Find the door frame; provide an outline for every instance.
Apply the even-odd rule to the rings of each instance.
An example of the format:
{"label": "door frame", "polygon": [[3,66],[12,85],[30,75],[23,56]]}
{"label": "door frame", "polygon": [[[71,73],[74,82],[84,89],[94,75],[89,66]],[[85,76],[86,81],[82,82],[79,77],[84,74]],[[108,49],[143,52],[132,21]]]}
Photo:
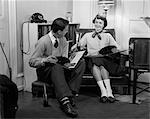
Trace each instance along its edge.
{"label": "door frame", "polygon": [[16,0],[8,0],[9,17],[9,35],[10,53],[9,52],[10,56],[9,55],[10,59],[10,66],[12,69],[12,79],[15,83],[16,82],[17,74],[17,31],[16,33],[17,29],[17,25],[16,21],[17,23],[16,16]]}
{"label": "door frame", "polygon": [[4,0],[0,0],[1,5],[0,6],[1,7],[0,10],[1,11],[0,14],[0,18],[1,20],[4,16]]}

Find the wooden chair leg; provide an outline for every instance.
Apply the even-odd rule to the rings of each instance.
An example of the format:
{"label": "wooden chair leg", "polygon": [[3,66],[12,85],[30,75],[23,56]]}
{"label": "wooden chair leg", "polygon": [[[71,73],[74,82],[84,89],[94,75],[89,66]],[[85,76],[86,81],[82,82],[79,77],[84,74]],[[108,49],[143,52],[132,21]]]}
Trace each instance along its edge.
{"label": "wooden chair leg", "polygon": [[129,69],[129,74],[128,87],[128,95],[132,94],[131,93],[131,69]]}
{"label": "wooden chair leg", "polygon": [[46,88],[46,84],[44,82],[43,89],[44,87],[43,98],[43,105],[44,107],[48,107],[49,106],[48,101],[47,93]]}

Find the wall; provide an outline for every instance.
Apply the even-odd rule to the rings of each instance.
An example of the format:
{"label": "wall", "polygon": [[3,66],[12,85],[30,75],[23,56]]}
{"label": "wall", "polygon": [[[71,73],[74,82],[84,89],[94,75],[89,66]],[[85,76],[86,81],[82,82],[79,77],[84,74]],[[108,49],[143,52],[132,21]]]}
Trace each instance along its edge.
{"label": "wall", "polygon": [[[73,22],[77,22],[80,23],[80,28],[92,28],[93,26],[92,20],[93,20],[95,16],[99,13],[101,14],[101,9],[98,7],[97,2],[99,1],[95,0],[73,0]],[[111,6],[107,13],[107,18],[108,24],[107,28],[114,28],[115,18],[115,10],[114,6]]]}
{"label": "wall", "polygon": [[[9,46],[9,31],[8,33],[9,29],[9,16],[8,5],[8,1],[6,0],[4,1],[0,0],[0,42],[2,47],[0,47],[0,74],[4,74],[9,76],[9,72],[7,64],[4,53],[3,52],[4,49],[4,51],[8,60],[8,62],[10,61],[9,58],[10,60],[9,53],[9,49],[10,51]],[[1,49],[3,48],[3,50]]]}
{"label": "wall", "polygon": [[[140,17],[150,16],[150,0],[115,0],[115,2],[116,4],[108,10],[107,18],[108,22],[108,24],[107,28],[114,28],[116,32],[116,40],[123,50],[126,49],[128,49],[129,45],[129,41],[130,37],[150,37],[150,29],[144,22]],[[97,4],[97,0],[73,0],[73,21],[75,22],[79,22],[80,24],[80,28],[92,28],[93,26],[91,22],[92,22],[92,20],[99,11],[98,8]],[[141,79],[145,81],[149,81],[150,83],[150,73],[146,73],[146,74],[140,76],[139,80]]]}
{"label": "wall", "polygon": [[[149,37],[150,39],[150,27],[140,18],[143,17],[150,16],[150,0],[117,0],[116,12],[115,17],[115,23],[116,37],[119,44],[121,45],[123,49],[128,49],[129,45],[129,39],[132,37]],[[150,82],[150,73],[144,73],[146,74],[141,74],[139,77],[138,81]]]}
{"label": "wall", "polygon": [[42,13],[44,17],[47,21],[52,21],[57,17],[64,17],[66,16],[66,12],[71,11],[72,13],[72,0],[16,0],[16,4],[17,20],[17,45],[18,49],[17,50],[18,52],[17,57],[18,55],[18,60],[17,71],[18,73],[22,73],[23,72],[23,68],[22,55],[20,48],[20,41],[22,41],[22,24],[27,21],[29,21],[30,16],[34,13],[37,12]]}
{"label": "wall", "polygon": [[[22,24],[26,21],[28,21],[30,16],[35,12],[39,12],[43,14],[45,19],[51,22],[54,18],[59,17],[65,17],[66,13],[66,12],[71,11],[73,14],[73,22],[77,22],[81,24],[81,28],[89,28],[93,27],[91,22],[94,17],[98,12],[96,4],[96,0],[16,0],[16,4],[17,22],[17,43],[18,52],[17,56],[18,56],[17,72],[22,74],[23,70],[22,54],[20,50],[20,42],[22,39]],[[107,20],[108,18],[108,27],[106,28],[115,28],[116,32],[117,40],[122,47],[124,49],[128,48],[128,42],[130,35],[129,36],[130,30],[129,23],[133,22],[137,20],[143,23],[144,24],[141,19],[138,18],[141,16],[150,16],[150,4],[149,0],[116,0],[117,4],[108,11]],[[150,79],[149,73],[146,77]],[[145,27],[149,33],[149,29],[144,26]],[[134,29],[132,30],[135,30],[135,26]],[[140,31],[136,32],[139,33],[139,32]],[[131,34],[134,35],[136,34]]]}
{"label": "wall", "polygon": [[117,40],[122,47],[124,49],[128,49],[128,44],[130,36],[131,37],[150,37],[150,29],[144,22],[140,17],[149,16],[150,16],[150,7],[147,6],[150,6],[150,1],[148,0],[117,0],[115,18],[115,24],[116,36]]}

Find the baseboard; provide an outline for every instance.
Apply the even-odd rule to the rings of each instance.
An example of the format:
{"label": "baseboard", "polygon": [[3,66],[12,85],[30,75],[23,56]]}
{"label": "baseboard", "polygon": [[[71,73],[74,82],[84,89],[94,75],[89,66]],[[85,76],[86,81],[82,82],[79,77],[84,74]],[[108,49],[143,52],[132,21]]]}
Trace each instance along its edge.
{"label": "baseboard", "polygon": [[17,80],[17,85],[18,91],[20,91],[24,90],[24,74],[22,73],[18,73],[17,75],[17,79],[16,82]]}
{"label": "baseboard", "polygon": [[25,76],[24,75],[23,73],[18,73],[17,76],[17,78],[21,78]]}
{"label": "baseboard", "polygon": [[17,86],[19,92],[20,91],[24,90],[24,85],[19,85],[21,86]]}

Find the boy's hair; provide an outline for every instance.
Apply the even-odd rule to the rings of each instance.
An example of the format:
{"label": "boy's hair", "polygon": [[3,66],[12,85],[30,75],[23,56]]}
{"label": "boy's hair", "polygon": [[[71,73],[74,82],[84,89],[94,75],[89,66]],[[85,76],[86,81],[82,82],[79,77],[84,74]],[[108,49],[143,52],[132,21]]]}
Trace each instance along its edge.
{"label": "boy's hair", "polygon": [[96,19],[102,19],[100,20],[104,21],[104,29],[107,25],[107,21],[106,17],[104,17],[100,15],[95,15],[97,16],[93,19],[92,23],[93,22],[94,24]]}
{"label": "boy's hair", "polygon": [[61,18],[56,18],[53,22],[51,26],[51,30],[55,33],[59,30],[63,31],[65,28],[69,23],[69,21],[65,19]]}

